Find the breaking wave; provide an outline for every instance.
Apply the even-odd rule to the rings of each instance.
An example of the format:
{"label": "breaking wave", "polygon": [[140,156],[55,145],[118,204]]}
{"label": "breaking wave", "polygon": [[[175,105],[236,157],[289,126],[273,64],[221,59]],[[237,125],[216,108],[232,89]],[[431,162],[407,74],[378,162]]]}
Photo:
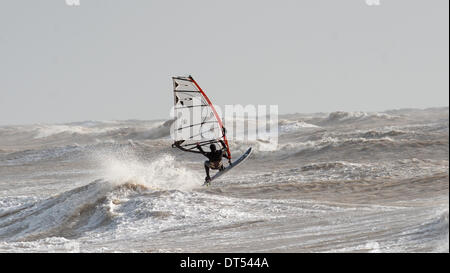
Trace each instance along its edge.
{"label": "breaking wave", "polygon": [[[200,177],[190,171],[179,166],[175,167],[173,157],[166,155],[155,161],[146,163],[138,160],[131,155],[122,153],[119,157],[117,154],[104,154],[97,157],[101,162],[102,167],[97,174],[103,178],[85,185],[44,200],[33,202],[18,206],[11,206],[0,211],[0,240],[13,241],[27,241],[41,239],[52,236],[68,238],[76,237],[93,230],[100,231],[105,227],[114,229],[115,206],[119,204],[120,200],[132,194],[144,191],[157,193],[172,190],[179,190],[184,191],[196,188]],[[165,217],[164,212],[155,212],[148,216],[155,217]]]}
{"label": "breaking wave", "polygon": [[329,114],[328,118],[324,120],[325,123],[338,122],[350,122],[366,120],[391,120],[399,118],[398,116],[395,116],[384,113],[380,113],[374,112],[376,113],[358,112],[349,112],[337,111]]}
{"label": "breaking wave", "polygon": [[301,130],[307,128],[320,128],[322,127],[312,124],[311,124],[301,120],[302,121],[294,121],[284,120],[280,120],[279,122],[280,130],[283,134],[284,133]]}
{"label": "breaking wave", "polygon": [[[389,134],[378,134],[376,138],[371,132],[368,137],[343,138],[335,137],[324,137],[318,140],[314,140],[301,142],[296,142],[280,143],[276,145],[276,149],[268,150],[263,142],[256,141],[250,144],[254,147],[254,156],[259,157],[295,156],[299,156],[307,152],[313,152],[317,155],[318,152],[323,152],[333,148],[333,150],[350,148],[354,150],[357,149],[361,149],[361,151],[389,151],[393,148],[397,149],[406,148],[421,148],[433,146],[436,147],[448,145],[448,140],[419,140],[415,139],[399,140],[387,136]],[[249,144],[236,142],[235,146],[237,150],[243,152]]]}
{"label": "breaking wave", "polygon": [[161,155],[152,161],[144,161],[137,156],[132,149],[125,147],[119,150],[98,152],[93,154],[94,161],[99,162],[99,168],[98,175],[104,179],[113,183],[119,184],[126,183],[130,183],[142,185],[146,187],[161,190],[191,190],[198,186],[198,181],[202,179],[198,174],[185,168],[175,161],[173,156],[166,154]]}
{"label": "breaking wave", "polygon": [[173,121],[169,120],[167,121],[159,121],[155,122],[137,121],[134,123],[114,121],[108,122],[96,122],[92,121],[88,122],[51,125],[41,124],[25,126],[5,127],[0,127],[0,134],[5,140],[9,139],[16,140],[22,138],[26,141],[36,143],[43,143],[47,142],[54,143],[58,141],[64,141],[76,138],[75,141],[80,141],[98,138],[123,139],[156,139],[170,136],[170,126]]}

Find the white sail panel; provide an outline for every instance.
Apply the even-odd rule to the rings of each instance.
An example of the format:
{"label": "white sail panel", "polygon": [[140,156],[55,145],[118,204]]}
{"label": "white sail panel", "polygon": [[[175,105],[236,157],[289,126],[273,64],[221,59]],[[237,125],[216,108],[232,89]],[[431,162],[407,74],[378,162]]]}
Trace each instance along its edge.
{"label": "white sail panel", "polygon": [[172,137],[174,138],[176,146],[182,146],[189,149],[195,149],[195,144],[206,145],[218,142],[225,143],[227,151],[229,152],[228,144],[222,122],[216,111],[208,98],[191,76],[187,77],[173,77],[174,105],[174,114],[175,120],[173,127]]}

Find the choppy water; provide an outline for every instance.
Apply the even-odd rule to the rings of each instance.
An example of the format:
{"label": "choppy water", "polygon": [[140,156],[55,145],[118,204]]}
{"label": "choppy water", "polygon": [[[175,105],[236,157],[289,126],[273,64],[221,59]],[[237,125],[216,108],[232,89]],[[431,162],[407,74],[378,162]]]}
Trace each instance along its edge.
{"label": "choppy water", "polygon": [[123,252],[445,252],[449,252],[448,221],[449,199],[449,111],[447,107],[422,110],[399,110],[380,113],[348,112],[285,115],[279,118],[280,136],[278,150],[270,152],[260,149],[263,143],[230,143],[235,156],[252,144],[254,152],[242,167],[229,173],[208,188],[201,187],[204,176],[201,155],[186,154],[170,147],[168,123],[163,121],[95,121],[50,125],[0,126],[0,252]]}

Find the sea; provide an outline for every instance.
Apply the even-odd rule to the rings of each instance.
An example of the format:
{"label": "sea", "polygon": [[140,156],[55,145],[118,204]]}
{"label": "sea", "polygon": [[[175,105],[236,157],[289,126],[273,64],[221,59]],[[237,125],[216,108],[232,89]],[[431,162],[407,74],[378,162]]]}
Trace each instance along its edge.
{"label": "sea", "polygon": [[280,115],[278,119],[278,144],[268,151],[261,140],[230,140],[230,149],[235,159],[249,147],[254,148],[251,156],[243,163],[213,182],[209,187],[202,186],[205,176],[203,164],[205,158],[200,154],[187,153],[171,147],[170,120],[141,120],[87,121],[58,124],[0,125],[0,252],[144,252],[148,253],[199,252],[275,253],[342,252],[449,252],[449,107],[422,109],[400,109],[377,112],[296,113]]}

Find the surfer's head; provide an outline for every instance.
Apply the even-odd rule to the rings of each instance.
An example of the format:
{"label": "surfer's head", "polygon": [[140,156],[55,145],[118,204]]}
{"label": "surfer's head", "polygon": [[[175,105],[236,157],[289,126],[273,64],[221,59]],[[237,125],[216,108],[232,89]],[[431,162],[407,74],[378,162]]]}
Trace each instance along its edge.
{"label": "surfer's head", "polygon": [[210,150],[213,152],[216,151],[216,148],[215,144],[211,144],[210,146]]}

